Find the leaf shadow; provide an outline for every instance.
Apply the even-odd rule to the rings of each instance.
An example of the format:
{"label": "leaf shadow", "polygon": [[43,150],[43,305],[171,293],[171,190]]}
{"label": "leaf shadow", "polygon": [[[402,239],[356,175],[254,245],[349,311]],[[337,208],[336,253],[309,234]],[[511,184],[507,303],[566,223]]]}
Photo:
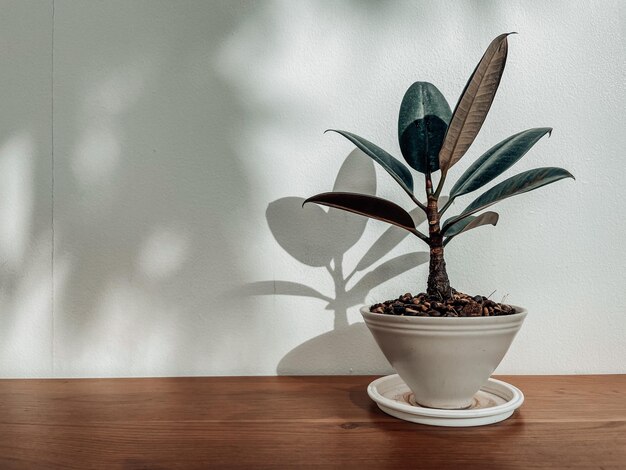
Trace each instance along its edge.
{"label": "leaf shadow", "polygon": [[[293,349],[283,357],[277,368],[278,375],[324,374],[335,373],[387,373],[391,368],[362,322],[348,324],[347,309],[364,303],[369,292],[378,286],[428,261],[428,252],[414,252],[398,255],[375,266],[408,236],[409,232],[394,226],[387,228],[362,257],[353,271],[348,274],[344,273],[343,259],[346,252],[359,241],[365,230],[369,219],[335,209],[326,210],[317,205],[309,204],[303,207],[304,198],[292,196],[278,199],[267,206],[266,217],[271,232],[277,242],[288,254],[301,263],[312,268],[325,268],[332,279],[335,291],[333,295],[327,295],[308,285],[285,280],[268,280],[249,283],[244,287],[248,295],[281,295],[314,298],[326,302],[325,309],[334,312],[334,329],[311,339]],[[360,150],[354,150],[344,160],[333,187],[333,191],[348,191],[374,195],[376,191],[376,177],[374,165]],[[417,226],[425,221],[424,213],[417,207],[411,214]]]}

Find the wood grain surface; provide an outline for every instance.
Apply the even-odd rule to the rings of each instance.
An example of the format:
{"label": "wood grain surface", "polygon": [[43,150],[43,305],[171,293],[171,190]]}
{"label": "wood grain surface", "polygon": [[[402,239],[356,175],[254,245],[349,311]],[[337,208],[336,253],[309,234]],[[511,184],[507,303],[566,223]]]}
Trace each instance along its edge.
{"label": "wood grain surface", "polygon": [[0,469],[23,468],[128,469],[225,468],[486,468],[626,468],[626,375],[590,376],[521,376],[499,377],[523,389],[527,401],[509,420],[493,425],[474,428],[437,428],[400,421],[379,411],[366,394],[366,386],[374,377],[350,376],[169,378],[137,379],[0,380]]}

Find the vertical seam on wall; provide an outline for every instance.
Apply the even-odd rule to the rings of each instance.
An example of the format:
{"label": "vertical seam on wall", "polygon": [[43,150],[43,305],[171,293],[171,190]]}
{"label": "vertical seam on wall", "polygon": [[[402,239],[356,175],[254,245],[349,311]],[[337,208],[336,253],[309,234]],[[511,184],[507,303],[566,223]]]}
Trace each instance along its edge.
{"label": "vertical seam on wall", "polygon": [[54,377],[55,373],[55,282],[54,275],[55,265],[55,237],[54,216],[55,202],[54,197],[55,185],[54,170],[55,172],[54,157],[54,61],[54,47],[55,19],[55,0],[52,0],[51,25],[51,212],[50,216],[51,228],[51,294],[50,298],[51,306],[51,372]]}

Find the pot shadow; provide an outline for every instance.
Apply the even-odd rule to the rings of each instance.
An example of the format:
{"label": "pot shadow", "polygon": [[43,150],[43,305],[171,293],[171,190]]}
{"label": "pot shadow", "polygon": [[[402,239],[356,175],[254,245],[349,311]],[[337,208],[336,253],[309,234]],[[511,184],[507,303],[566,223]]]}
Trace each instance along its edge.
{"label": "pot shadow", "polygon": [[[250,283],[244,287],[249,295],[279,295],[309,297],[327,302],[325,309],[334,312],[333,330],[313,338],[298,346],[285,355],[276,367],[278,375],[324,374],[385,374],[392,370],[362,322],[348,324],[348,309],[363,304],[369,292],[381,284],[429,261],[427,252],[412,252],[396,256],[376,265],[408,236],[409,232],[394,226],[388,227],[366,252],[349,274],[344,273],[344,254],[358,242],[365,230],[369,219],[332,208],[327,211],[314,204],[303,205],[304,197],[285,197],[270,203],[265,214],[270,229],[277,243],[297,261],[312,268],[324,268],[332,278],[335,292],[333,296],[324,294],[311,286],[284,280],[272,280]],[[347,156],[340,169],[332,190],[376,194],[376,177],[373,162],[357,149]],[[418,207],[410,212],[417,226],[425,221],[425,215]]]}
{"label": "pot shadow", "polygon": [[383,413],[378,407],[374,401],[369,397],[366,390],[366,386],[361,385],[357,385],[350,388],[349,393],[349,398],[351,403],[355,406],[363,410],[368,412],[372,416],[376,416],[380,413]]}

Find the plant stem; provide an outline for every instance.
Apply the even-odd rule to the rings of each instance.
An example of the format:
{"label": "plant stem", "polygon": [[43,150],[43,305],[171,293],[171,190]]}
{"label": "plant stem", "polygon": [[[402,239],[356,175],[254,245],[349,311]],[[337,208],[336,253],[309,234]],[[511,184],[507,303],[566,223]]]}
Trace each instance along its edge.
{"label": "plant stem", "polygon": [[443,238],[440,227],[440,216],[438,210],[438,202],[436,196],[432,195],[428,197],[427,212],[430,240],[430,255],[429,274],[427,288],[427,293],[432,296],[445,300],[451,298],[452,292],[446,268],[444,257]]}
{"label": "plant stem", "polygon": [[444,184],[447,174],[442,172],[440,178],[438,185],[435,191],[434,196],[438,199],[443,188]]}
{"label": "plant stem", "polygon": [[[425,187],[426,195],[428,199],[430,198],[433,192],[432,181],[430,169],[428,169],[426,174],[425,172]],[[428,211],[426,211],[427,213],[428,215]]]}
{"label": "plant stem", "polygon": [[430,241],[429,237],[426,236],[416,229],[410,231],[412,233],[422,240],[427,244],[430,246]]}
{"label": "plant stem", "polygon": [[418,200],[413,194],[409,194],[409,195],[415,204],[425,212],[426,212],[427,209],[425,205]]}
{"label": "plant stem", "polygon": [[440,218],[444,213],[450,206],[454,201],[454,199],[456,198],[452,197],[448,199],[448,200],[441,210],[439,212]]}

